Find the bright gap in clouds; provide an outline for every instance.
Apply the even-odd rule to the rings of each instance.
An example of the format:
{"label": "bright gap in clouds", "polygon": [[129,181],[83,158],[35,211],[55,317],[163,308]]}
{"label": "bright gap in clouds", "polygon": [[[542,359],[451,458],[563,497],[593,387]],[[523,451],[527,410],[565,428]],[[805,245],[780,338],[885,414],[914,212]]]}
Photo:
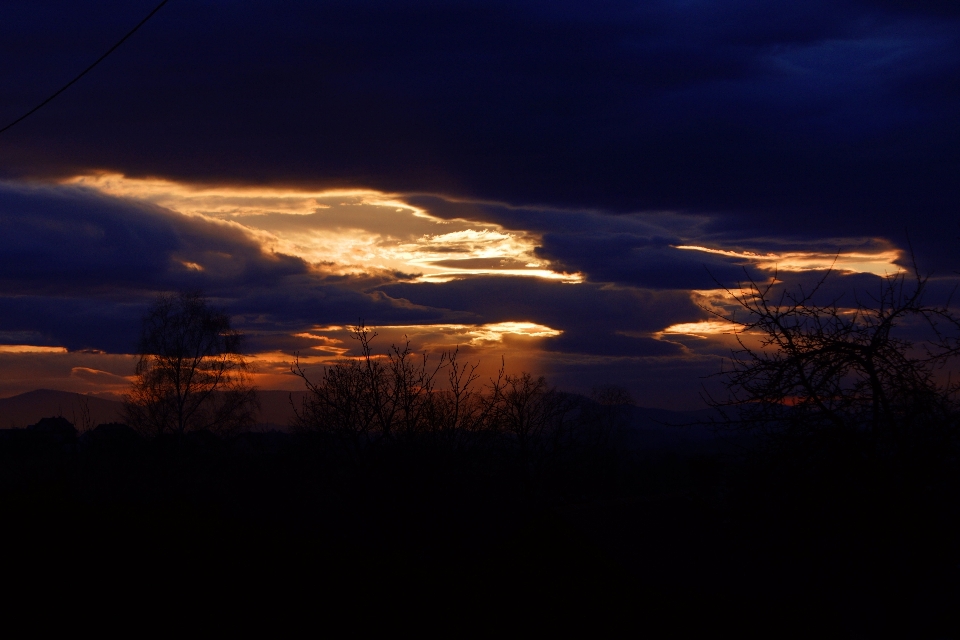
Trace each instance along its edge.
{"label": "bright gap in clouds", "polygon": [[[534,254],[540,238],[523,230],[508,230],[496,224],[463,219],[447,220],[434,217],[421,208],[407,204],[397,197],[371,190],[300,191],[289,189],[219,186],[190,186],[166,180],[129,178],[115,174],[97,174],[72,178],[65,183],[91,188],[108,195],[145,201],[188,215],[210,218],[241,227],[267,251],[300,257],[324,273],[342,275],[378,272],[421,281],[443,282],[472,275],[501,275],[533,277],[575,283],[583,281],[582,274],[553,271],[550,264]],[[187,267],[199,271],[204,270],[204,265],[192,262]]]}
{"label": "bright gap in clouds", "polygon": [[[537,323],[511,321],[478,325],[462,324],[428,324],[384,325],[369,328],[383,338],[380,342],[400,343],[404,337],[417,337],[427,348],[440,349],[452,348],[458,345],[467,345],[477,347],[488,346],[493,343],[501,343],[509,336],[524,338],[547,338],[561,335],[562,331]],[[349,336],[352,331],[351,327],[339,326],[313,327],[310,331],[293,334],[293,336],[318,343],[310,346],[310,351],[317,351],[326,356],[344,357],[349,354],[351,346]]]}

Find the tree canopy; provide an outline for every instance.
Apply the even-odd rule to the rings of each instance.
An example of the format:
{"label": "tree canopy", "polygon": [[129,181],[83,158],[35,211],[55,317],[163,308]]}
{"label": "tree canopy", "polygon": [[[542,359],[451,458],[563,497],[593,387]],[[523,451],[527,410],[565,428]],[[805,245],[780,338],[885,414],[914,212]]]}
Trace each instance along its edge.
{"label": "tree canopy", "polygon": [[256,418],[257,402],[255,391],[248,383],[249,366],[242,353],[243,334],[231,328],[229,318],[223,311],[212,308],[200,292],[183,292],[173,295],[159,295],[144,318],[137,352],[138,359],[134,384],[126,399],[127,420],[141,432],[159,435],[169,433],[181,435],[188,431],[207,430],[219,433],[235,431],[251,426]]}

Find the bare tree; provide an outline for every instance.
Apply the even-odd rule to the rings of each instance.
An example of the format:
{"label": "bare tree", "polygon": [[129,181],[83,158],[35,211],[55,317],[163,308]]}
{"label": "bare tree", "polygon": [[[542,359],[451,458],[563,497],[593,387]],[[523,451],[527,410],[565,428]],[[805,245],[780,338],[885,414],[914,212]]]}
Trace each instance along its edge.
{"label": "bare tree", "polygon": [[309,393],[300,407],[294,407],[296,414],[294,425],[298,430],[326,434],[355,452],[372,443],[395,442],[422,436],[454,449],[479,436],[500,430],[506,379],[502,368],[488,390],[478,385],[477,363],[462,362],[458,349],[445,352],[432,364],[427,354],[414,354],[408,340],[399,346],[394,344],[385,355],[374,354],[372,342],[378,334],[361,323],[353,328],[352,337],[360,344],[360,356],[353,358],[345,358],[326,368],[318,381],[311,380],[297,360],[291,370],[303,379]]}
{"label": "bare tree", "polygon": [[89,404],[89,398],[84,395],[77,395],[77,407],[79,410],[79,418],[75,409],[73,412],[73,423],[80,433],[84,433],[93,429],[94,427]]}
{"label": "bare tree", "polygon": [[946,374],[945,367],[960,351],[957,338],[960,322],[947,304],[936,305],[925,302],[926,278],[899,273],[882,279],[878,295],[843,306],[840,298],[820,303],[828,273],[810,290],[779,290],[776,278],[763,285],[749,279],[736,290],[727,290],[740,312],[722,316],[738,326],[739,349],[732,352],[720,374],[729,395],[725,399],[707,398],[710,404],[721,411],[727,424],[784,437],[805,438],[848,433],[863,435],[878,449],[892,454],[923,435],[947,436],[952,432],[957,412],[956,387]]}
{"label": "bare tree", "polygon": [[297,413],[295,424],[301,430],[320,432],[335,436],[352,447],[361,447],[370,442],[401,438],[429,430],[436,415],[435,379],[439,371],[449,364],[445,353],[436,365],[430,365],[426,354],[414,355],[408,340],[401,346],[394,345],[384,358],[373,354],[372,341],[378,334],[361,323],[353,328],[352,337],[360,343],[361,354],[358,358],[344,359],[325,369],[320,381],[312,382],[297,360],[291,370],[305,381],[309,394]]}
{"label": "bare tree", "polygon": [[[314,437],[325,463],[318,466],[332,495],[352,495],[358,491],[378,495],[387,489],[383,483],[385,470],[416,474],[448,474],[463,481],[468,476],[490,478],[502,473],[520,485],[522,499],[531,505],[538,500],[583,494],[587,482],[606,481],[616,476],[616,450],[632,401],[625,389],[603,388],[598,397],[602,405],[556,390],[542,377],[526,373],[506,374],[504,364],[486,384],[481,384],[477,363],[464,362],[457,349],[443,353],[435,360],[413,352],[408,340],[381,355],[373,352],[375,332],[361,324],[353,328],[352,336],[359,344],[359,355],[325,366],[321,377],[312,379],[297,360],[291,371],[303,379],[309,393],[295,409],[294,429]],[[365,484],[373,478],[381,483],[375,486]],[[453,484],[444,491],[455,491]]]}
{"label": "bare tree", "polygon": [[228,315],[210,307],[205,297],[198,292],[185,292],[175,295],[160,295],[144,318],[139,346],[135,380],[125,402],[126,420],[142,433],[156,435],[169,433],[181,435],[188,431],[209,430],[218,433],[234,432],[253,425],[258,407],[255,390],[248,383],[249,366],[241,351],[243,335],[230,327]]}
{"label": "bare tree", "polygon": [[495,379],[490,380],[489,393],[485,394],[482,386],[475,384],[479,378],[477,371],[478,363],[460,362],[458,348],[445,354],[447,373],[447,387],[435,393],[434,401],[436,433],[446,439],[455,449],[461,446],[467,441],[475,441],[477,436],[492,435],[496,430],[496,425],[493,419],[496,413],[496,401],[502,390],[505,373],[503,363]]}
{"label": "bare tree", "polygon": [[555,460],[562,447],[570,442],[571,430],[574,426],[570,416],[575,407],[571,400],[549,385],[543,376],[536,377],[526,372],[516,375],[507,375],[498,383],[492,386],[490,400],[493,404],[492,419],[496,429],[510,438],[519,460],[520,467],[526,482],[530,483],[542,476],[550,462]]}

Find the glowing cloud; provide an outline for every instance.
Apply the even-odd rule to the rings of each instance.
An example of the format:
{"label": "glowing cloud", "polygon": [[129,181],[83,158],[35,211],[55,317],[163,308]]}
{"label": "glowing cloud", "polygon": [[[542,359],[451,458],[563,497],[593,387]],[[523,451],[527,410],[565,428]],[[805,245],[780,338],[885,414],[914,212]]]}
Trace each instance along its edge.
{"label": "glowing cloud", "polygon": [[504,322],[500,323],[487,324],[472,328],[466,332],[473,337],[472,342],[491,341],[503,341],[504,337],[509,334],[533,338],[554,337],[558,336],[563,332],[543,325],[529,322]]}
{"label": "glowing cloud", "polygon": [[78,377],[101,386],[120,387],[120,388],[128,386],[132,380],[132,376],[127,377],[118,375],[110,372],[88,367],[76,366],[71,369],[71,376]]}
{"label": "glowing cloud", "polygon": [[[463,324],[421,324],[376,326],[374,330],[388,340],[406,336],[412,338],[425,339],[429,342],[439,342],[443,345],[434,344],[431,346],[454,346],[458,344],[480,346],[503,342],[507,336],[535,339],[554,337],[561,335],[562,331],[543,325],[531,322],[509,321],[479,325]],[[325,352],[332,355],[339,356],[346,354],[349,350],[345,345],[349,342],[346,337],[352,329],[336,325],[328,327],[314,327],[311,331],[298,333],[292,336],[317,341],[321,344],[310,349]],[[336,334],[340,338],[323,334]]]}
{"label": "glowing cloud", "polygon": [[[148,202],[188,215],[213,219],[242,229],[266,251],[296,256],[314,265],[321,272],[339,275],[387,272],[422,281],[440,282],[473,275],[501,275],[534,277],[575,283],[583,281],[582,275],[558,272],[534,255],[540,237],[521,230],[508,230],[496,224],[461,219],[449,220],[433,217],[426,210],[407,204],[400,197],[371,190],[341,190],[319,191],[231,186],[193,186],[160,179],[134,179],[115,174],[97,174],[71,178],[65,182],[114,196]],[[203,271],[205,266],[197,262],[183,262],[187,269]]]}
{"label": "glowing cloud", "polygon": [[[343,342],[342,340],[323,335],[318,335],[311,333],[303,332],[294,334],[293,336],[317,341],[321,344],[310,347],[313,350],[324,352],[338,356],[342,356],[349,352],[349,348],[341,346]],[[342,330],[342,327],[332,327],[325,330]]]}
{"label": "glowing cloud", "polygon": [[869,273],[882,276],[900,272],[901,268],[895,262],[900,259],[901,251],[892,249],[874,253],[860,252],[841,252],[834,254],[814,252],[787,252],[778,254],[770,253],[763,254],[746,251],[733,251],[694,245],[678,245],[676,249],[697,251],[746,260],[754,262],[757,268],[770,271],[777,270],[794,272],[832,269],[838,271],[852,273]]}
{"label": "glowing cloud", "polygon": [[700,337],[703,338],[709,335],[730,334],[737,333],[737,325],[733,323],[717,320],[708,320],[696,322],[674,324],[654,334],[655,338],[660,339],[667,335],[674,335]]}
{"label": "glowing cloud", "polygon": [[401,325],[382,326],[377,329],[392,330],[400,330],[407,334],[430,333],[442,333],[455,337],[466,337],[469,344],[478,344],[488,342],[502,342],[507,335],[513,335],[534,338],[555,337],[561,335],[562,331],[531,322],[502,322],[479,325],[453,324]]}
{"label": "glowing cloud", "polygon": [[0,353],[20,354],[25,353],[52,354],[66,353],[69,351],[64,347],[39,346],[31,345],[0,345]]}

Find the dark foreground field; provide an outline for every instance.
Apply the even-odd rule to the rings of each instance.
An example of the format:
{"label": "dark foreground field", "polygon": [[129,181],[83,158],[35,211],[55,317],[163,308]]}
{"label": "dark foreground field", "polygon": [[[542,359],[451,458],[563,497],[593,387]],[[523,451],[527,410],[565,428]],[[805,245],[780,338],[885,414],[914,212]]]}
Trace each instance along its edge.
{"label": "dark foreground field", "polygon": [[218,437],[208,433],[146,439],[122,425],[103,425],[79,435],[63,420],[48,420],[31,429],[0,430],[0,474],[6,583],[23,593],[55,593],[94,598],[100,606],[117,607],[129,600],[171,608],[191,605],[231,617],[277,612],[351,624],[357,630],[383,626],[424,630],[436,626],[452,634],[482,628],[547,630],[581,622],[651,637],[703,637],[721,632],[753,637],[950,638],[959,627],[960,563],[956,464],[941,464],[899,475],[846,451],[811,460],[788,453],[744,453],[745,440],[729,442],[692,427],[642,426],[636,415],[615,447],[565,449],[523,466],[508,441],[458,449],[426,437],[345,452],[320,435],[267,432]]}

